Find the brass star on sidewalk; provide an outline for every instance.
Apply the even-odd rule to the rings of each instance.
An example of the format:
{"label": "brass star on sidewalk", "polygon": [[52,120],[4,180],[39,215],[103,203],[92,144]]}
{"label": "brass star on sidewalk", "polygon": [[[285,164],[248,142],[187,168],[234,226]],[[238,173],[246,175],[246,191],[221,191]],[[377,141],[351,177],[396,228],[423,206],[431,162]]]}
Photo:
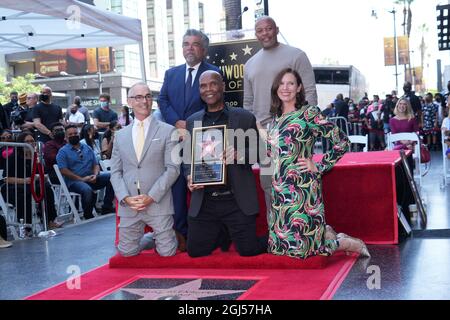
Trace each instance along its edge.
{"label": "brass star on sidewalk", "polygon": [[197,279],[171,288],[161,289],[122,289],[120,290],[126,292],[140,296],[139,300],[158,300],[162,299],[167,300],[197,300],[200,298],[205,298],[217,296],[222,295],[227,295],[246,292],[243,290],[220,290],[200,289],[202,283],[202,279]]}

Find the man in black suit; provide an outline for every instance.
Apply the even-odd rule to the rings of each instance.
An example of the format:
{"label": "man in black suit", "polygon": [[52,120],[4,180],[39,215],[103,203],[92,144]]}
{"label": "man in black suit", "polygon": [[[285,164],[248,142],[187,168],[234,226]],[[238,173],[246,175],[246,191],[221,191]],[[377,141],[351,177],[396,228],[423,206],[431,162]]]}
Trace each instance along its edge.
{"label": "man in black suit", "polygon": [[[224,99],[225,84],[220,73],[211,70],[205,72],[200,76],[199,83],[200,96],[206,104],[206,108],[194,114],[187,119],[187,129],[191,135],[194,127],[206,127],[220,125],[227,125],[227,130],[234,129],[240,129],[254,137],[253,141],[247,138],[241,150],[237,148],[238,144],[235,138],[229,140],[224,156],[226,163],[226,184],[209,186],[194,186],[190,177],[191,167],[190,161],[184,163],[184,170],[189,188],[192,194],[188,217],[189,234],[187,242],[187,253],[192,257],[206,256],[219,246],[223,232],[223,225],[225,225],[238,252],[242,256],[252,256],[267,252],[267,237],[260,238],[256,237],[256,217],[259,212],[256,184],[251,165],[258,161],[257,153],[259,142],[259,136],[254,115],[241,108],[233,108],[225,106]],[[231,133],[227,133],[229,138]]]}

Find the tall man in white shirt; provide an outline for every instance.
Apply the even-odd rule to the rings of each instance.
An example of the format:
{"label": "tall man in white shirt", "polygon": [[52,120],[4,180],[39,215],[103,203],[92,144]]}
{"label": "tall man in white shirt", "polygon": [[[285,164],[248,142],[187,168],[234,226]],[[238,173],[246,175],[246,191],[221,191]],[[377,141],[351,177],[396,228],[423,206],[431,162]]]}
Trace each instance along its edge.
{"label": "tall man in white shirt", "polygon": [[128,105],[132,107],[135,115],[135,120],[132,125],[128,126],[117,132],[113,149],[111,161],[111,181],[119,203],[118,212],[120,219],[118,252],[124,256],[131,256],[136,255],[145,248],[146,243],[144,233],[145,224],[152,227],[157,253],[162,256],[173,256],[176,252],[178,244],[173,226],[174,222],[173,216],[174,212],[171,189],[179,174],[179,165],[175,164],[172,158],[172,152],[177,142],[172,140],[174,127],[151,117],[152,97],[149,87],[144,83],[138,83],[131,87],[128,94]]}

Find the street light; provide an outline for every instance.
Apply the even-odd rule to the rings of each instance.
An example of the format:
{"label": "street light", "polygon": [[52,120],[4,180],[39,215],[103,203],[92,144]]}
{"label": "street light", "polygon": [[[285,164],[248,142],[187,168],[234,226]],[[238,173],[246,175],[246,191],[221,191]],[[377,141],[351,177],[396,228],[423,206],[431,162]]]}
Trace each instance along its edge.
{"label": "street light", "polygon": [[[399,76],[398,69],[398,62],[397,55],[398,57],[397,50],[397,40],[396,21],[396,11],[394,7],[392,10],[393,11],[387,11],[392,14],[393,14],[394,30],[394,50],[395,68],[396,88],[397,93],[398,91],[398,74]],[[376,11],[372,9],[371,16],[372,17],[376,19],[378,19],[378,17]]]}
{"label": "street light", "polygon": [[398,91],[398,71],[397,52],[397,42],[396,23],[396,11],[394,7],[392,10],[393,11],[388,11],[388,12],[393,14],[394,30],[394,49],[395,67],[396,86],[397,93]]}

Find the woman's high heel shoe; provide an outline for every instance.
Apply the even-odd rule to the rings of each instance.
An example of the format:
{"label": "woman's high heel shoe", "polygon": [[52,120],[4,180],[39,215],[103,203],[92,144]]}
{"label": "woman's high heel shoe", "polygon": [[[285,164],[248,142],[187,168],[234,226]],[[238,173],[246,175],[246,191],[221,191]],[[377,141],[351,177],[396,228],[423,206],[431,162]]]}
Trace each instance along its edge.
{"label": "woman's high heel shoe", "polygon": [[337,234],[333,228],[329,225],[326,225],[325,228],[325,240],[337,240]]}
{"label": "woman's high heel shoe", "polygon": [[363,241],[359,239],[352,237],[348,236],[348,235],[343,233],[340,233],[336,235],[338,240],[343,240],[345,241],[340,241],[340,245],[342,242],[347,242],[347,246],[341,249],[341,245],[340,249],[345,251],[348,252],[355,252],[359,253],[361,257],[370,257],[370,254],[367,247]]}

